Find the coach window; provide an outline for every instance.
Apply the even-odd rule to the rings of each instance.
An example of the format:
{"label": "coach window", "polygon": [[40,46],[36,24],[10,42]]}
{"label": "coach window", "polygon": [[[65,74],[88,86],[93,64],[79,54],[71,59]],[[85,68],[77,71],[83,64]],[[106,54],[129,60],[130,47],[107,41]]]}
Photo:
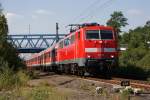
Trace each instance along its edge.
{"label": "coach window", "polygon": [[44,59],[48,58],[47,57],[45,53],[43,56],[44,56]]}
{"label": "coach window", "polygon": [[49,52],[49,59],[51,56],[51,52]]}
{"label": "coach window", "polygon": [[49,55],[50,53],[48,51],[47,55],[48,59],[50,56]]}
{"label": "coach window", "polygon": [[49,53],[47,53],[47,58],[49,58]]}

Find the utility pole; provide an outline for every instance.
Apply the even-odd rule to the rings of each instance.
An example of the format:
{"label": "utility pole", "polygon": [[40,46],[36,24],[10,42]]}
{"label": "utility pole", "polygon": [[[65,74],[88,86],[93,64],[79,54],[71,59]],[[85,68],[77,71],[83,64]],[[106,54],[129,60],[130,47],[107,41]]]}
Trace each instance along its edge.
{"label": "utility pole", "polygon": [[59,40],[59,36],[58,32],[59,28],[58,23],[56,23],[56,42],[60,41]]}
{"label": "utility pole", "polygon": [[31,30],[30,27],[30,23],[29,25],[29,35]]}

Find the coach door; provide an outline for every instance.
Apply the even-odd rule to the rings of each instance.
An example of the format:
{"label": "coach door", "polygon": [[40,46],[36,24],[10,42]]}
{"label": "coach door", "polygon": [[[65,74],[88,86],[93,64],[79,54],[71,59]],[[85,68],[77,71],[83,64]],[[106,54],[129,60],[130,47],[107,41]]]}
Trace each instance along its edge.
{"label": "coach door", "polygon": [[75,34],[73,32],[73,36],[72,34],[70,41],[72,46],[71,50],[71,54],[74,61],[75,63],[76,57],[76,51],[75,53],[76,49],[76,45],[75,38]]}
{"label": "coach door", "polygon": [[80,55],[81,51],[81,48],[80,47],[82,44],[80,40],[80,31],[76,33],[78,34],[75,36],[77,36],[76,39],[76,58],[78,59]]}
{"label": "coach door", "polygon": [[56,50],[54,48],[52,51],[52,55],[51,53],[52,57],[52,62],[53,64],[56,60],[56,55],[57,57],[56,52]]}

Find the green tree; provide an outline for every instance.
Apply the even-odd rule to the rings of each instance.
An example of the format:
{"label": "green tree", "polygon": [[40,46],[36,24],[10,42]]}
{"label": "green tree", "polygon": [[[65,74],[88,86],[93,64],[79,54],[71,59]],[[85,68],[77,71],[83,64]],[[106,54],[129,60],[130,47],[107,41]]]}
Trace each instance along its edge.
{"label": "green tree", "polygon": [[3,9],[2,8],[2,4],[0,2],[0,16],[2,13]]}
{"label": "green tree", "polygon": [[[130,70],[131,75],[132,74],[134,70],[134,72],[138,72],[137,74],[141,75],[146,74],[144,75],[149,75],[148,77],[150,77],[150,59],[149,60],[150,54],[150,27],[147,22],[144,27],[138,27],[133,30],[131,30],[128,32],[123,34],[121,39],[122,43],[128,44],[128,49],[126,51],[122,51],[120,56],[119,62],[120,60],[120,66],[124,66],[122,67],[126,68],[127,72],[126,74],[128,74]],[[124,72],[124,71],[125,70],[121,71]],[[139,71],[136,71],[137,70]]]}
{"label": "green tree", "polygon": [[150,27],[150,21],[147,21],[145,26]]}
{"label": "green tree", "polygon": [[115,29],[117,33],[120,33],[121,32],[121,28],[126,26],[127,25],[128,25],[127,21],[127,17],[126,19],[121,11],[115,11],[115,13],[114,11],[112,15],[111,13],[111,18],[107,21],[107,25],[110,26],[111,26]]}
{"label": "green tree", "polygon": [[128,44],[128,43],[130,39],[130,34],[128,33],[123,33],[123,36],[122,34],[120,44]]}
{"label": "green tree", "polygon": [[[7,19],[6,20],[5,16],[2,11],[3,10],[1,4],[0,5],[0,58],[1,58],[6,62],[7,62],[9,67],[13,67],[14,70],[17,70],[19,68],[24,67],[23,62],[18,56],[17,52],[16,54],[16,50],[12,45],[12,44],[7,42],[7,38],[6,40],[8,34],[8,30]],[[0,66],[0,67],[4,67],[2,66]]]}
{"label": "green tree", "polygon": [[8,33],[8,29],[7,20],[4,15],[2,11],[3,11],[2,6],[0,3],[0,47],[2,47],[2,45],[6,43],[6,37]]}
{"label": "green tree", "polygon": [[8,28],[7,21],[4,15],[0,15],[0,35],[7,36],[8,32]]}

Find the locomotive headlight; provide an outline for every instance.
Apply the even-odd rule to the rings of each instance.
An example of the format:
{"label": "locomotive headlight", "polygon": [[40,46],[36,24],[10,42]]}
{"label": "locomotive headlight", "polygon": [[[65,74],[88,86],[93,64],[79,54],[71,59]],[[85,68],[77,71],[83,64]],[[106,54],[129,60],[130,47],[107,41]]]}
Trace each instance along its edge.
{"label": "locomotive headlight", "polygon": [[103,41],[99,41],[100,45]]}
{"label": "locomotive headlight", "polygon": [[114,58],[114,55],[111,55],[111,58]]}
{"label": "locomotive headlight", "polygon": [[91,58],[91,56],[89,55],[87,55],[87,58]]}
{"label": "locomotive headlight", "polygon": [[92,56],[89,55],[86,57],[90,58]]}

